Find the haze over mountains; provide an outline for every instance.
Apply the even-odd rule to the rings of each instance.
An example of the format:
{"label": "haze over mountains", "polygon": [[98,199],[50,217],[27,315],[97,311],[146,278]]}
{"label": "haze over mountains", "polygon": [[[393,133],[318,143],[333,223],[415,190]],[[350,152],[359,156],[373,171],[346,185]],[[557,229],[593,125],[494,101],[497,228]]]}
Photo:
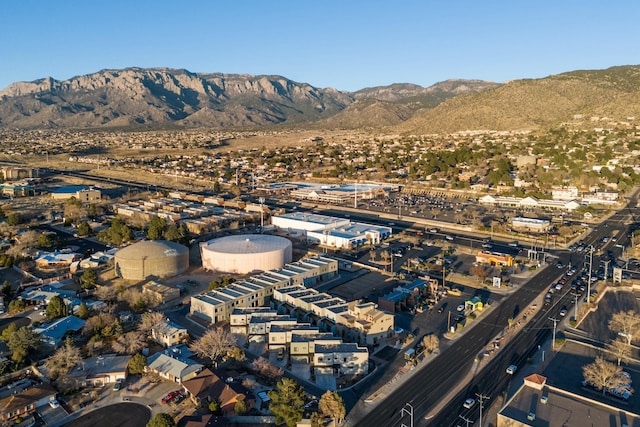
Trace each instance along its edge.
{"label": "haze over mountains", "polygon": [[450,80],[425,88],[412,84],[401,84],[363,89],[356,92],[344,92],[329,88],[317,88],[305,83],[295,82],[281,76],[267,76],[193,73],[185,70],[128,68],[121,70],[108,70],[60,81],[51,78],[15,83],[0,92],[0,126],[10,128],[157,128],[180,127],[242,128],[281,125],[347,129],[392,127],[398,131],[410,133],[431,133],[478,129],[514,130],[547,128],[569,120],[576,114],[587,116],[606,116],[621,120],[634,116],[640,117],[640,66],[622,66],[601,70],[569,72],[541,79],[516,80],[503,84],[477,80]]}

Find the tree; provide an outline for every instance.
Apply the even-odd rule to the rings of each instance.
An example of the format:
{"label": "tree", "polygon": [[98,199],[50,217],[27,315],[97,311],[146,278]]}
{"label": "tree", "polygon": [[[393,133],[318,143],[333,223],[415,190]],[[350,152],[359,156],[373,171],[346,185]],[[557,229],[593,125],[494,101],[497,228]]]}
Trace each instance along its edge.
{"label": "tree", "polygon": [[640,315],[636,312],[632,310],[622,311],[613,314],[608,325],[610,330],[615,333],[626,338],[629,345],[637,337],[640,332]]}
{"label": "tree", "polygon": [[276,418],[276,424],[281,424],[285,423],[289,427],[295,427],[297,423],[302,419],[304,399],[304,394],[303,390],[293,379],[287,378],[283,378],[276,384],[277,390],[268,390],[268,395],[271,400],[269,407],[271,411]]}
{"label": "tree", "polygon": [[21,223],[22,219],[19,213],[11,213],[7,216],[6,221],[9,226],[15,226]]}
{"label": "tree", "polygon": [[48,319],[51,320],[67,316],[68,314],[68,310],[67,306],[64,301],[59,295],[55,295],[50,299],[49,303],[46,308],[46,314]]}
{"label": "tree", "polygon": [[77,316],[82,319],[86,319],[91,315],[91,311],[88,306],[84,303],[81,303],[79,307],[77,312]]}
{"label": "tree", "polygon": [[5,300],[10,300],[13,295],[13,290],[10,283],[8,281],[4,281],[2,285],[1,291],[0,291],[4,297]]}
{"label": "tree", "polygon": [[54,354],[46,360],[45,367],[48,369],[50,378],[55,379],[61,375],[65,375],[77,364],[82,361],[82,357],[78,348],[74,347],[71,340],[67,339],[64,345],[58,348]]}
{"label": "tree", "polygon": [[149,226],[147,233],[147,237],[151,240],[157,240],[162,239],[164,234],[167,227],[166,219],[155,216],[150,219]]}
{"label": "tree", "polygon": [[85,236],[89,236],[91,233],[91,229],[89,225],[86,221],[82,221],[80,222],[79,222],[76,229],[78,235],[83,237]]}
{"label": "tree", "polygon": [[86,269],[85,269],[80,279],[82,288],[84,289],[88,289],[93,287],[97,285],[98,276],[96,272],[93,268],[88,268]]}
{"label": "tree", "polygon": [[478,266],[472,266],[469,271],[471,274],[477,278],[479,282],[483,282],[487,277],[488,273],[484,267],[480,265],[476,265]]}
{"label": "tree", "polygon": [[42,233],[38,238],[36,243],[39,247],[47,249],[50,249],[55,246],[56,242],[56,235],[52,233]]}
{"label": "tree", "polygon": [[433,334],[428,335],[424,336],[423,340],[423,344],[425,351],[430,352],[432,352],[438,349],[439,345],[439,340],[437,336]]}
{"label": "tree", "polygon": [[318,404],[318,408],[321,414],[332,419],[336,424],[340,425],[344,419],[346,412],[345,406],[342,397],[335,391],[326,391],[322,396]]}
{"label": "tree", "polygon": [[143,349],[145,344],[144,334],[139,331],[132,331],[119,336],[112,343],[112,349],[116,352],[122,354],[133,354]]}
{"label": "tree", "polygon": [[136,354],[132,356],[129,362],[128,367],[129,373],[133,375],[139,375],[144,373],[145,368],[147,365],[147,360],[144,355],[140,353],[136,353]]}
{"label": "tree", "polygon": [[221,358],[224,356],[234,348],[236,344],[235,340],[227,329],[220,328],[210,330],[191,345],[190,348],[195,354],[201,357],[211,359],[216,367]]}
{"label": "tree", "polygon": [[14,313],[23,311],[26,307],[26,304],[24,300],[20,299],[18,299],[10,301],[8,308],[10,313]]}
{"label": "tree", "polygon": [[5,341],[3,342],[8,342],[10,337],[16,332],[18,328],[16,322],[12,322],[7,325],[7,326],[2,332],[0,336],[0,340]]}
{"label": "tree", "polygon": [[146,425],[146,427],[176,427],[176,424],[173,418],[169,414],[163,413],[157,413]]}
{"label": "tree", "polygon": [[208,408],[211,413],[215,415],[222,415],[222,409],[220,406],[219,402],[216,400],[211,400],[209,403]]}
{"label": "tree", "polygon": [[247,406],[245,401],[241,399],[242,400],[237,400],[234,406],[234,412],[239,416],[246,414],[247,410]]}
{"label": "tree", "polygon": [[151,312],[146,312],[142,314],[140,322],[138,325],[138,331],[142,332],[145,336],[145,340],[150,336],[151,330],[153,327],[166,321],[166,316],[162,313],[153,311]]}
{"label": "tree", "polygon": [[613,363],[608,362],[599,356],[594,362],[583,367],[583,375],[584,379],[587,383],[591,384],[599,390],[602,389],[603,396],[607,390],[612,390],[620,392],[625,392],[630,384],[630,379],[626,376],[621,374],[623,369]]}
{"label": "tree", "polygon": [[7,344],[12,353],[12,359],[16,362],[20,364],[24,362],[31,351],[35,351],[39,349],[40,345],[40,336],[34,332],[27,326],[23,326],[15,331],[9,338]]}
{"label": "tree", "polygon": [[273,381],[282,376],[284,372],[282,369],[269,362],[268,360],[262,357],[259,357],[252,362],[252,368],[258,373],[270,381]]}
{"label": "tree", "polygon": [[619,336],[618,338],[605,345],[606,350],[613,356],[616,358],[618,367],[623,362],[627,363],[631,354],[631,347],[625,338]]}

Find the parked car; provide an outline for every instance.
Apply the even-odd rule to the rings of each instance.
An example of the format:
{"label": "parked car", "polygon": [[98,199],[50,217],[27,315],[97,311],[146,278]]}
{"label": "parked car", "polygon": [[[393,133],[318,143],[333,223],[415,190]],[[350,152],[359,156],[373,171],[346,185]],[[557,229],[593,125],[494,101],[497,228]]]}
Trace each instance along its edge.
{"label": "parked car", "polygon": [[60,405],[57,399],[53,399],[49,401],[49,405],[54,409],[58,408]]}
{"label": "parked car", "polygon": [[166,404],[170,402],[177,397],[177,396],[182,394],[180,390],[176,390],[169,393],[164,397],[162,398],[161,402],[164,404]]}
{"label": "parked car", "polygon": [[464,304],[460,304],[457,308],[457,311],[460,312],[464,311],[465,310],[465,306]]}

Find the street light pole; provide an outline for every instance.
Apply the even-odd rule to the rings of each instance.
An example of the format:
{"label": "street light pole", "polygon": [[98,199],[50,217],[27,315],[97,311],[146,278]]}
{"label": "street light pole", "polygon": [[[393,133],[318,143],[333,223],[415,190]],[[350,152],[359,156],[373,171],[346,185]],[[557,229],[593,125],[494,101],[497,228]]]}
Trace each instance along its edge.
{"label": "street light pole", "polygon": [[260,197],[259,200],[260,204],[261,222],[261,227],[260,231],[262,235],[263,232],[264,226],[264,210],[263,205],[265,201],[265,199],[264,197]]}
{"label": "street light pole", "polygon": [[[402,420],[405,414],[410,416],[410,425],[408,426],[406,424],[402,423],[402,427],[414,427],[414,423],[413,412],[414,412],[413,407],[410,403],[407,402],[400,412],[400,416]],[[408,405],[409,409],[405,409]]]}
{"label": "street light pole", "polygon": [[466,422],[466,427],[470,427],[469,426],[473,421],[470,419],[466,417],[464,417],[461,415],[458,416]]}
{"label": "street light pole", "polygon": [[555,346],[556,332],[556,326],[559,321],[558,319],[554,318],[549,318],[553,323],[553,329],[552,346],[552,350],[556,351],[555,350]]}

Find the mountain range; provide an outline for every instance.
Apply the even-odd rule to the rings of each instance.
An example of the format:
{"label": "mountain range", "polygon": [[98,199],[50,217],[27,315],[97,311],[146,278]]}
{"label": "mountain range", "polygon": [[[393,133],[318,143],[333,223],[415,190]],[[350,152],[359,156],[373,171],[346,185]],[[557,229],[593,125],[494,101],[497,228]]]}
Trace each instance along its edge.
{"label": "mountain range", "polygon": [[333,129],[388,128],[407,133],[430,133],[480,129],[510,130],[548,128],[570,119],[576,115],[623,117],[640,116],[640,66],[620,66],[604,70],[574,71],[538,79],[516,80],[502,84],[479,80],[448,80],[426,88],[413,84],[395,84],[348,92],[296,82],[281,76],[208,73],[193,73],[183,69],[149,68],[130,68],[119,70],[106,70],[61,81],[50,78],[12,84],[0,92],[0,127],[29,129],[40,128],[65,128],[88,129],[201,127],[236,129],[283,125]]}

